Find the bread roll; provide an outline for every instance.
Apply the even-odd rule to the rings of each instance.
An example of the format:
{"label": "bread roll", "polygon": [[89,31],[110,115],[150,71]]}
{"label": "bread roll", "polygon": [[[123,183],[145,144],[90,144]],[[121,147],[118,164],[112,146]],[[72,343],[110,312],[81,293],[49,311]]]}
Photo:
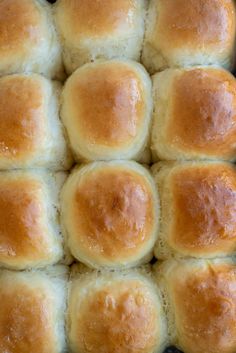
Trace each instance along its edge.
{"label": "bread roll", "polygon": [[70,167],[71,163],[71,157],[64,138],[61,124],[58,117],[58,112],[59,106],[58,97],[60,93],[60,85],[57,83],[53,83],[42,76],[34,74],[30,75],[20,74],[16,74],[0,78],[0,169],[24,168],[43,167],[54,169],[66,169]]}
{"label": "bread roll", "polygon": [[118,57],[123,57],[139,61],[144,32],[144,20],[146,8],[146,0],[111,0],[107,1],[99,0],[58,0],[55,5],[55,17],[58,30],[60,34],[63,48],[63,57],[67,73],[70,74],[76,69],[86,63],[99,59],[110,59]]}
{"label": "bread roll", "polygon": [[165,160],[175,160],[188,159],[186,160],[209,159],[236,160],[236,80],[231,74],[224,70],[218,68],[202,67],[195,67],[197,68],[168,70],[153,76],[154,114],[153,118],[154,122],[152,133],[152,147],[154,160],[160,159]]}
{"label": "bread roll", "polygon": [[166,343],[166,319],[163,314],[162,305],[158,290],[150,276],[136,270],[123,273],[115,272],[89,273],[85,273],[74,278],[70,287],[68,310],[68,335],[70,348],[72,353],[135,353],[139,352],[146,353],[162,353]]}
{"label": "bread roll", "polygon": [[156,188],[150,174],[145,168],[134,162],[95,162],[75,169],[67,180],[62,190],[61,201],[62,222],[69,247],[74,257],[89,266],[95,268],[107,267],[112,268],[129,267],[138,265],[149,261],[152,256],[153,247],[156,240],[159,215],[159,202]]}
{"label": "bread roll", "polygon": [[200,260],[185,261],[181,262],[171,261],[164,262],[161,266],[157,268],[157,283],[161,288],[166,306],[166,310],[168,317],[170,338],[172,343],[184,352],[189,353],[234,353],[236,349],[236,265],[230,259],[212,261]]}
{"label": "bread roll", "polygon": [[236,170],[235,166],[227,163],[215,162],[188,162],[184,163],[162,163],[158,164],[153,167],[154,177],[160,193],[161,211],[160,230],[155,251],[156,258],[165,259],[172,257],[200,257],[211,258],[236,254],[236,224],[235,220],[236,214]]}
{"label": "bread roll", "polygon": [[27,353],[31,352],[38,353],[65,353],[65,347],[64,318],[66,300],[65,295],[65,289],[66,269],[57,267],[48,273],[38,272],[22,272],[0,271],[0,299],[1,303],[0,316],[0,351],[5,353]]}
{"label": "bread roll", "polygon": [[36,170],[29,171],[1,172],[0,175],[0,265],[14,269],[22,269],[34,267],[41,267],[58,262],[63,256],[62,239],[57,219],[58,203],[58,193],[65,176],[61,173],[54,175],[50,175],[45,172],[40,172]]}
{"label": "bread roll", "polygon": [[77,160],[98,160],[121,159],[145,159],[145,149],[148,145],[152,108],[152,102],[151,81],[145,70],[140,64],[130,61],[113,60],[93,63],[85,65],[72,74],[66,83],[62,96],[62,106],[61,113],[62,119],[67,129],[71,146]]}
{"label": "bread roll", "polygon": [[45,0],[1,0],[0,5],[0,76],[14,73],[27,72],[33,72],[46,75],[47,77],[60,79],[64,77],[62,65],[61,52],[58,38],[54,27],[50,4]]}
{"label": "bread roll", "polygon": [[233,67],[235,44],[236,22],[235,4],[233,0],[151,0],[148,13],[146,34],[142,56],[142,61],[151,73],[163,70],[169,67],[178,67],[198,65],[218,65],[231,70]]}

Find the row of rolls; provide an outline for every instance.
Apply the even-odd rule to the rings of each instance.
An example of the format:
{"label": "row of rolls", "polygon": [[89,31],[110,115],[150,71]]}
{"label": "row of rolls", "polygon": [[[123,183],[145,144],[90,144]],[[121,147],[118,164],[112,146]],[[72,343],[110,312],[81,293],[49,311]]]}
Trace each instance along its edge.
{"label": "row of rolls", "polygon": [[122,271],[94,271],[80,264],[73,265],[69,274],[67,267],[57,265],[44,270],[17,272],[6,270],[0,270],[0,297],[1,301],[0,320],[0,347],[3,352],[24,352],[47,353],[70,352],[129,353],[162,353],[167,346],[173,344],[186,352],[197,353],[201,352],[218,353],[235,352],[236,318],[236,264],[231,260],[192,260],[179,262],[173,259],[161,264]]}
{"label": "row of rolls", "polygon": [[188,162],[176,163],[160,162],[152,166],[152,175],[146,167],[132,161],[111,161],[107,162],[95,162],[76,167],[67,178],[65,172],[55,173],[33,169],[29,170],[5,171],[0,173],[0,208],[1,212],[0,225],[0,266],[18,270],[36,267],[41,267],[60,262],[71,264],[73,257],[92,268],[99,269],[105,268],[118,269],[133,267],[149,262],[154,254],[158,260],[189,258],[211,258],[235,255],[236,177],[235,166],[225,162]]}
{"label": "row of rolls", "polygon": [[186,353],[236,353],[236,168],[233,163],[236,159],[236,80],[233,75],[235,56],[236,15],[235,1],[229,0],[59,0],[52,6],[44,0],[0,0],[0,303],[0,353],[152,353],[175,352],[174,346]]}
{"label": "row of rolls", "polygon": [[168,67],[177,67],[197,65],[210,65],[214,64],[232,70],[235,59],[235,46],[236,16],[234,0],[175,0],[130,0],[89,1],[59,0],[52,6],[45,0],[1,0],[0,7],[0,54],[1,58],[0,69],[0,75],[4,75],[19,72],[31,72],[40,73],[52,78],[63,79],[63,65],[68,75],[84,64],[99,59],[110,59],[121,57],[137,61],[141,60],[151,73],[163,70]]}
{"label": "row of rolls", "polygon": [[148,164],[162,160],[168,161],[183,160],[213,160],[236,161],[236,79],[232,74],[218,67],[196,67],[166,70],[156,74],[151,79],[144,67],[139,63],[127,60],[114,59],[109,61],[100,61],[86,64],[74,72],[67,80],[63,87],[59,82],[49,80],[37,74],[16,74],[0,77],[0,170],[43,167],[53,170],[68,170],[73,163],[73,158],[77,162],[120,160],[135,160],[141,163]]}

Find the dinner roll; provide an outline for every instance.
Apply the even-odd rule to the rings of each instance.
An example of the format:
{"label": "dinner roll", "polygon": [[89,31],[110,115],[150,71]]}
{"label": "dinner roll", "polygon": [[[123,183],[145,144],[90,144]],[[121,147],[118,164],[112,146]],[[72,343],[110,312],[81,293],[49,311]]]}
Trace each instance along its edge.
{"label": "dinner roll", "polygon": [[209,258],[236,254],[236,166],[227,163],[215,162],[208,163],[204,162],[187,162],[185,163],[162,163],[158,164],[153,167],[154,176],[160,193],[161,211],[160,230],[155,252],[156,257],[162,259],[166,259],[170,257],[204,257]]}
{"label": "dinner roll", "polygon": [[154,108],[152,136],[152,147],[154,160],[161,159],[168,160],[185,159],[189,160],[200,159],[211,159],[236,160],[236,80],[230,73],[218,68],[200,67],[190,69],[183,69],[167,70],[154,76],[153,81]]}
{"label": "dinner roll", "polygon": [[166,310],[169,323],[169,330],[171,342],[184,352],[189,353],[234,353],[236,350],[236,265],[230,260],[196,260],[179,262],[173,261],[168,261],[157,267],[157,282],[161,289],[166,305]]}
{"label": "dinner roll", "polygon": [[67,169],[71,164],[71,158],[64,138],[61,124],[58,117],[58,111],[59,107],[58,98],[60,91],[60,85],[55,82],[53,83],[41,76],[35,74],[31,75],[17,74],[0,78],[0,169],[43,167],[54,169]]}
{"label": "dinner roll", "polygon": [[144,32],[144,20],[146,8],[146,0],[111,0],[107,1],[99,0],[58,0],[55,5],[55,17],[58,30],[60,34],[63,48],[63,57],[67,73],[70,74],[77,68],[86,63],[99,59],[109,59],[119,57],[127,58],[139,61]]}
{"label": "dinner roll", "polygon": [[57,218],[58,206],[58,192],[66,176],[61,173],[53,175],[35,170],[30,171],[0,172],[0,266],[16,269],[21,269],[35,267],[40,267],[55,263],[62,259],[63,253],[61,236]]}
{"label": "dinner roll", "polygon": [[234,51],[235,47],[236,17],[234,0],[151,0],[150,3],[147,24],[146,35],[142,57],[142,61],[151,73],[157,72],[169,67],[179,67],[197,65],[210,65],[215,64],[229,69],[233,68]]}
{"label": "dinner roll", "polygon": [[72,74],[66,83],[62,96],[62,105],[61,114],[63,122],[67,129],[71,146],[77,160],[98,160],[121,159],[143,159],[143,161],[148,162],[148,152],[146,148],[148,143],[152,109],[152,102],[151,81],[148,75],[144,69],[140,64],[130,61],[111,60],[113,61],[102,61],[85,65]]}
{"label": "dinner roll", "polygon": [[74,257],[89,266],[95,268],[105,267],[114,268],[137,266],[150,260],[156,239],[159,216],[159,202],[155,184],[147,169],[134,162],[114,161],[112,162],[95,162],[75,169],[69,177],[62,189],[61,200],[62,223],[69,247]]}
{"label": "dinner roll", "polygon": [[14,73],[27,72],[33,72],[40,73],[53,78],[63,78],[63,71],[62,66],[61,51],[58,38],[53,24],[53,20],[51,10],[51,5],[45,0],[0,0],[0,76]]}
{"label": "dinner roll", "polygon": [[65,353],[65,347],[64,321],[65,305],[65,288],[66,270],[63,268],[57,267],[48,273],[38,272],[22,272],[0,271],[0,300],[1,304],[0,313],[0,351],[3,353]]}
{"label": "dinner roll", "polygon": [[158,288],[155,285],[151,276],[140,270],[138,270],[123,272],[104,272],[100,273],[94,272],[86,273],[75,275],[70,286],[69,294],[68,313],[68,336],[70,348],[72,353],[136,353],[162,353],[167,341],[166,332],[166,319],[163,313],[161,299]]}

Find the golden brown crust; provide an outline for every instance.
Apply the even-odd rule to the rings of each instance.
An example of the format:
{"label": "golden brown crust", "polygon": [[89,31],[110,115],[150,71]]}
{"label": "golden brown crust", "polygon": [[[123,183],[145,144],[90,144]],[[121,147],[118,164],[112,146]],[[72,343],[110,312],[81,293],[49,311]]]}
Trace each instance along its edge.
{"label": "golden brown crust", "polygon": [[42,187],[38,181],[20,178],[19,179],[8,180],[8,178],[2,178],[0,184],[0,261],[6,261],[12,259],[23,259],[41,260],[48,255],[47,247],[47,243],[45,239],[45,225],[43,225],[43,213],[46,211],[42,209],[42,198],[43,196]]}
{"label": "golden brown crust", "polygon": [[54,352],[55,343],[51,335],[51,328],[50,326],[51,314],[48,307],[50,304],[47,299],[44,292],[37,290],[33,290],[29,288],[24,284],[15,283],[4,281],[4,285],[0,287],[0,299],[1,303],[0,318],[0,352],[6,352],[15,353],[30,352],[39,353]]}
{"label": "golden brown crust", "polygon": [[27,54],[29,50],[31,50],[33,46],[37,46],[40,42],[42,36],[41,29],[39,26],[41,20],[39,11],[33,2],[34,1],[22,0],[1,0],[0,3],[0,57],[4,58],[10,55],[18,54],[23,56]]}
{"label": "golden brown crust", "polygon": [[179,344],[183,350],[189,353],[234,353],[236,348],[236,270],[235,266],[228,264],[219,264],[217,265],[209,264],[205,270],[197,269],[195,272],[191,271],[186,272],[181,266],[177,272],[172,273],[175,277],[170,288],[174,299],[174,305]]}
{"label": "golden brown crust", "polygon": [[144,117],[144,94],[140,79],[134,71],[123,63],[111,62],[103,65],[93,67],[91,66],[80,71],[71,83],[71,103],[74,107],[78,107],[75,111],[75,122],[80,128],[80,133],[87,142],[91,144],[96,143],[101,145],[115,147],[121,145],[127,144],[135,138]]}
{"label": "golden brown crust", "polygon": [[182,73],[175,81],[172,89],[173,97],[171,108],[171,118],[168,123],[167,132],[167,136],[168,140],[173,142],[173,145],[184,151],[191,152],[202,153],[206,155],[220,155],[225,158],[231,158],[235,156],[236,150],[235,142],[236,138],[236,83],[234,77],[225,71],[214,69],[205,70],[197,69],[193,69]]}
{"label": "golden brown crust", "polygon": [[143,353],[148,353],[153,352],[156,345],[158,336],[157,319],[158,314],[155,304],[148,291],[143,284],[136,280],[131,280],[127,283],[118,280],[115,284],[106,285],[101,289],[95,289],[92,295],[85,298],[81,303],[81,309],[77,314],[77,343],[79,351],[85,353],[100,353],[104,352],[111,353],[123,353],[125,352],[134,353],[138,352]]}
{"label": "golden brown crust", "polygon": [[152,229],[154,221],[154,209],[152,193],[150,186],[141,175],[131,171],[114,167],[87,174],[83,181],[77,187],[73,202],[73,218],[76,223],[75,227],[78,231],[76,242],[86,253],[86,248],[95,255],[104,256],[108,259],[115,259],[133,254],[149,240],[152,235]]}
{"label": "golden brown crust", "polygon": [[170,238],[170,243],[175,248],[188,253],[188,250],[195,254],[200,253],[207,253],[217,251],[230,253],[236,250],[236,226],[235,222],[236,216],[236,171],[234,166],[218,164],[211,165],[190,166],[179,170],[172,175],[170,189],[173,196],[173,215]]}
{"label": "golden brown crust", "polygon": [[158,22],[155,33],[156,33],[162,48],[171,49],[179,48],[187,46],[190,49],[204,49],[212,46],[230,50],[232,47],[234,42],[235,28],[235,8],[232,0],[160,0],[159,2],[160,10],[159,8]]}
{"label": "golden brown crust", "polygon": [[15,75],[6,77],[0,79],[0,158],[23,159],[28,157],[33,154],[40,144],[44,137],[45,129],[44,104],[44,100],[42,88],[40,82],[31,77]]}
{"label": "golden brown crust", "polygon": [[65,28],[71,33],[78,38],[83,37],[94,37],[94,38],[108,35],[121,30],[132,23],[132,13],[136,8],[135,0],[109,0],[109,2],[105,2],[102,0],[61,0],[58,5],[58,11],[60,11]]}

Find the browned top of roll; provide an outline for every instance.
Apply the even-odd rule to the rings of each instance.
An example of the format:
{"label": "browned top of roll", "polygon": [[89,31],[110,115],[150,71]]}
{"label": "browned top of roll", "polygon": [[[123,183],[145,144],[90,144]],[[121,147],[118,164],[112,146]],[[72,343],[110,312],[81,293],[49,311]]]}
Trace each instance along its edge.
{"label": "browned top of roll", "polygon": [[119,281],[113,284],[107,285],[102,289],[95,289],[93,294],[83,300],[77,318],[77,339],[78,349],[82,352],[95,352],[100,353],[104,352],[111,353],[123,353],[127,352],[134,353],[138,352],[147,353],[152,352],[156,344],[158,335],[157,324],[157,312],[154,300],[144,285],[138,281],[131,280],[127,283]]}
{"label": "browned top of roll", "polygon": [[6,177],[1,179],[0,184],[0,261],[9,258],[15,259],[27,257],[27,259],[43,259],[45,255],[45,249],[47,246],[45,239],[46,224],[43,224],[43,218],[42,199],[43,195],[40,182],[35,181],[28,178],[22,178],[10,180]]}
{"label": "browned top of roll", "polygon": [[163,46],[170,50],[186,46],[191,50],[198,50],[201,48],[207,51],[211,46],[220,48],[223,50],[226,48],[231,48],[234,41],[235,29],[235,8],[232,0],[159,0],[160,12],[158,15],[158,24],[156,27],[156,32],[160,39],[162,48]]}
{"label": "browned top of roll", "polygon": [[174,271],[175,276],[174,283],[172,287],[175,304],[175,312],[178,334],[182,349],[190,353],[199,353],[203,352],[212,353],[235,353],[236,341],[236,271],[235,267],[227,264],[213,265],[209,264],[208,267],[203,270],[197,268],[195,272],[189,271],[187,273],[183,270],[176,275]]}
{"label": "browned top of roll", "polygon": [[122,257],[122,255],[133,254],[146,242],[150,239],[155,215],[154,215],[152,191],[145,178],[137,173],[130,171],[113,167],[88,174],[80,184],[75,192],[73,211],[73,218],[78,233],[77,240],[84,249],[94,250],[94,255],[99,254],[109,259]]}
{"label": "browned top of roll", "polygon": [[0,299],[1,303],[0,320],[0,348],[1,352],[8,352],[15,353],[30,352],[39,353],[54,352],[55,339],[51,335],[50,321],[51,319],[48,305],[48,301],[45,297],[45,293],[40,291],[36,283],[36,289],[29,289],[24,283],[12,283],[4,281],[0,289]]}
{"label": "browned top of roll", "polygon": [[89,142],[114,147],[128,143],[134,139],[139,131],[140,124],[143,122],[145,106],[145,100],[142,83],[137,72],[124,63],[112,62],[113,61],[102,64],[87,66],[76,72],[70,82],[68,88],[71,95],[70,104],[73,113],[68,112],[72,121],[74,116],[74,124],[79,126],[81,136]]}
{"label": "browned top of roll", "polygon": [[14,75],[12,76],[7,76],[0,79],[0,157],[19,159],[24,159],[28,157],[37,150],[38,145],[41,144],[44,137],[45,125],[44,99],[41,81],[31,77]]}
{"label": "browned top of roll", "polygon": [[229,165],[216,164],[212,165],[207,165],[191,167],[191,166],[181,169],[172,177],[171,188],[173,196],[174,218],[173,216],[172,235],[171,241],[178,247],[185,249],[189,249],[200,252],[208,249],[212,251],[216,250],[231,251],[235,250],[236,232],[236,171],[234,167]]}
{"label": "browned top of roll", "polygon": [[132,12],[135,11],[137,7],[136,0],[118,0],[120,1],[112,0],[107,1],[99,0],[60,0],[57,6],[57,17],[61,26],[63,26],[63,32],[73,36],[67,40],[73,40],[82,37],[90,37],[94,38],[106,35],[110,36],[110,35],[124,30],[127,26],[132,25]]}
{"label": "browned top of roll", "polygon": [[24,56],[31,50],[32,50],[32,46],[35,46],[40,43],[41,38],[42,34],[41,20],[41,16],[40,12],[36,6],[33,1],[25,0],[0,0],[0,55],[2,59],[6,59],[8,56],[17,55],[17,58]]}
{"label": "browned top of roll", "polygon": [[235,155],[236,149],[236,82],[233,76],[225,71],[214,69],[208,69],[204,70],[198,69],[194,69],[182,73],[176,80],[173,87],[173,96],[171,108],[171,118],[168,124],[167,132],[168,138],[178,147],[185,151],[197,152],[205,154],[219,155],[226,157],[231,157]]}

